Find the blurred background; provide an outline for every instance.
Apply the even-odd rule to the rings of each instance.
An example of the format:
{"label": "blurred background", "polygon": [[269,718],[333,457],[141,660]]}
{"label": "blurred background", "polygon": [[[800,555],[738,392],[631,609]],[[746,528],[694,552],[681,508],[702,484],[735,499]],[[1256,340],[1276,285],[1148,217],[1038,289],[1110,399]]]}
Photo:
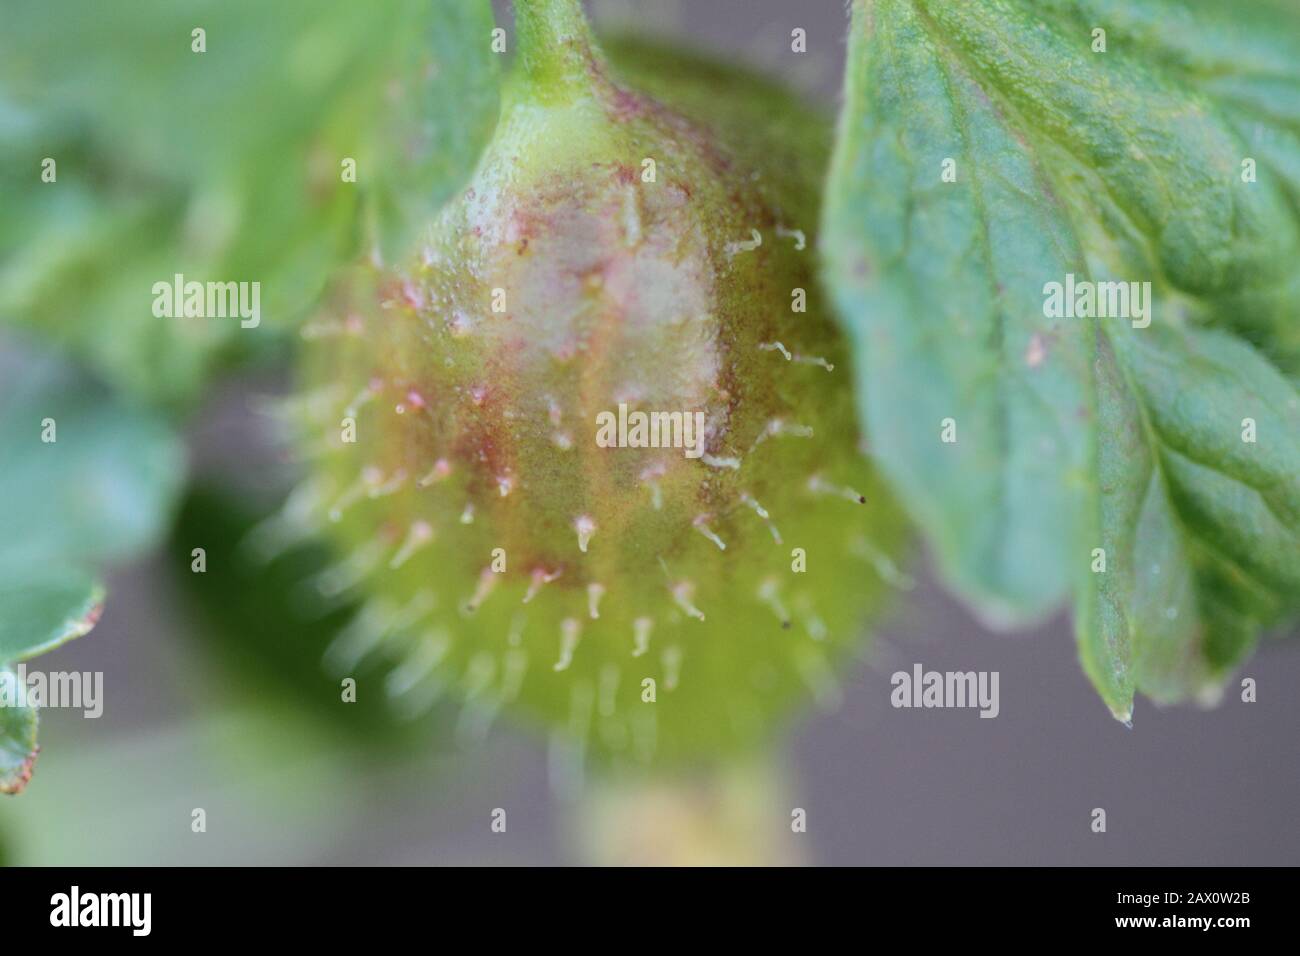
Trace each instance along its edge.
{"label": "blurred background", "polygon": [[[844,703],[836,712],[796,714],[768,763],[726,769],[708,777],[559,794],[548,780],[545,744],[501,719],[486,733],[449,702],[413,720],[398,720],[376,699],[340,706],[337,682],[321,672],[319,655],[348,614],[304,599],[303,583],[329,563],[329,556],[305,547],[269,565],[251,562],[240,544],[292,486],[295,466],[275,437],[275,399],[290,390],[285,354],[274,351],[187,400],[183,441],[190,482],[162,544],[143,559],[110,567],[106,610],[94,631],[33,663],[42,671],[103,671],[105,702],[98,721],[69,710],[44,711],[37,773],[23,796],[0,798],[0,860],[7,864],[546,864],[660,858],[667,845],[674,861],[851,864],[1294,864],[1300,857],[1299,801],[1300,641],[1280,637],[1265,642],[1241,674],[1256,679],[1259,701],[1244,704],[1234,681],[1217,707],[1160,709],[1139,698],[1131,729],[1114,721],[1078,667],[1070,624],[1063,615],[1027,633],[993,634],[942,593],[921,561],[916,582],[843,681]],[[588,8],[602,30],[668,37],[784,77],[833,116],[843,60],[846,11],[841,0],[592,0]],[[974,710],[904,710],[890,707],[890,674],[918,662],[928,669],[1000,671],[1001,712],[983,721]],[[0,375],[35,361],[30,331],[0,336]],[[0,144],[29,128],[0,108]],[[47,241],[82,241],[85,221],[74,216],[66,232]],[[207,548],[208,573],[190,574],[191,548]],[[790,31],[806,29],[808,54],[790,54]],[[130,364],[118,356],[94,370],[104,379]],[[791,810],[806,810],[807,833],[791,834]],[[1091,811],[1106,809],[1107,833],[1090,832]],[[0,300],[0,321],[14,319],[22,300]],[[507,833],[491,832],[496,807],[508,811]],[[206,811],[206,833],[190,830],[195,808]],[[16,269],[17,241],[0,269]],[[498,23],[509,25],[508,7],[497,3]]]}

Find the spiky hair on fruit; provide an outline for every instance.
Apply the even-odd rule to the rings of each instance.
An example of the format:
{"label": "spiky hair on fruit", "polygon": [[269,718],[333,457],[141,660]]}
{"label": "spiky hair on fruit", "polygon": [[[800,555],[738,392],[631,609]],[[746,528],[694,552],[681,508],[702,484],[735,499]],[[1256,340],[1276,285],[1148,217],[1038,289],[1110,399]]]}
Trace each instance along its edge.
{"label": "spiky hair on fruit", "polygon": [[[829,134],[821,117],[766,81],[691,57],[633,46],[598,48],[576,0],[522,0],[516,4],[517,57],[504,87],[498,127],[469,183],[427,228],[416,248],[397,264],[369,263],[348,276],[331,303],[336,334],[311,336],[304,351],[303,397],[318,417],[303,439],[315,455],[302,497],[343,554],[327,585],[358,587],[368,601],[330,655],[341,674],[376,651],[394,661],[385,691],[417,706],[448,689],[487,716],[505,708],[553,732],[556,744],[604,762],[670,761],[727,754],[769,738],[774,722],[802,698],[833,701],[840,658],[858,643],[870,611],[893,577],[901,521],[859,446],[846,346],[827,313],[813,273],[813,228]],[[605,446],[596,433],[619,409],[704,422],[700,448]]]}

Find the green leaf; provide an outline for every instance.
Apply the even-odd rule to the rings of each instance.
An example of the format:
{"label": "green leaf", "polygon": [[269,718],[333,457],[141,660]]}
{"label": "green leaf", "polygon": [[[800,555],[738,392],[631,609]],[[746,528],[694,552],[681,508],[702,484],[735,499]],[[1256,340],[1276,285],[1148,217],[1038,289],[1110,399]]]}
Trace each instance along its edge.
{"label": "green leaf", "polygon": [[88,632],[97,620],[104,596],[103,588],[87,568],[131,557],[153,544],[165,529],[184,475],[183,449],[173,432],[154,414],[117,401],[65,363],[14,346],[0,353],[0,570],[0,661],[24,660]]}
{"label": "green leaf", "polygon": [[[1127,720],[1135,688],[1163,701],[1210,693],[1268,624],[1295,610],[1300,596],[1300,407],[1292,376],[1300,366],[1297,197],[1300,193],[1300,18],[1292,5],[1044,0],[952,4],[935,0],[857,0],[854,10],[844,104],[825,215],[824,255],[838,307],[855,340],[861,398],[874,454],[927,534],[946,578],[988,618],[1012,623],[1047,614],[1069,596],[1076,598],[1081,660],[1112,712]],[[1154,310],[1149,328],[1138,318],[1048,318],[1048,283],[1151,282]],[[1095,27],[1106,30],[1106,52],[1094,51]],[[1246,158],[1255,160],[1257,181],[1244,181]],[[1105,549],[1106,571],[1093,572],[1097,548]],[[1247,418],[1255,422],[1257,441],[1243,441]],[[957,441],[941,440],[949,418]]]}
{"label": "green leaf", "polygon": [[398,259],[470,174],[490,136],[497,119],[499,56],[491,52],[490,39],[494,21],[490,4],[478,1],[444,0],[438,3],[418,3],[408,26],[393,35],[394,53],[384,66],[384,107],[368,135],[358,163],[373,172],[372,203],[367,216],[386,256]]}
{"label": "green leaf", "polygon": [[103,605],[104,589],[90,574],[75,568],[60,569],[30,573],[9,572],[0,582],[0,660],[18,662],[51,650],[90,631],[97,621]]}
{"label": "green leaf", "polygon": [[177,437],[158,415],[116,399],[67,364],[26,349],[0,353],[0,525],[0,572],[64,565],[81,567],[131,557],[152,545],[165,530],[184,475],[184,451]]}
{"label": "green leaf", "polygon": [[[7,212],[0,220],[0,321],[19,322],[71,347],[113,385],[155,402],[192,402],[210,373],[236,360],[265,354],[304,319],[337,264],[376,240],[414,233],[411,217],[442,200],[468,175],[493,118],[496,84],[488,0],[387,0],[381,3],[319,0],[298,13],[256,0],[138,0],[119,9],[108,23],[93,0],[21,5],[7,12],[0,38],[0,181]],[[159,318],[153,314],[153,284],[181,273],[189,280],[260,282],[260,325],[241,329],[239,318]],[[46,157],[57,161],[57,181],[40,179]],[[205,29],[206,53],[192,51],[194,29]],[[356,182],[343,181],[344,159],[357,160]]]}
{"label": "green leaf", "polygon": [[[87,568],[100,563],[128,558],[151,545],[165,529],[184,474],[183,450],[178,439],[158,416],[117,400],[66,363],[0,340],[0,662],[24,661],[89,632],[99,620],[105,589]],[[0,792],[16,792],[26,786],[35,752],[35,711],[0,707]]]}
{"label": "green leaf", "polygon": [[17,794],[25,788],[32,775],[32,768],[38,752],[36,736],[38,718],[35,707],[18,704],[20,687],[15,672],[6,666],[0,666],[0,794]]}
{"label": "green leaf", "polygon": [[[1220,331],[1181,332],[1154,327],[1117,337],[1115,353],[1105,352],[1098,361],[1098,494],[1089,502],[1098,546],[1120,559],[1103,574],[1087,574],[1080,592],[1078,618],[1081,659],[1090,677],[1116,715],[1127,720],[1135,688],[1160,701],[1175,701],[1193,692],[1212,697],[1227,671],[1251,650],[1261,630],[1293,607],[1300,590],[1300,413],[1293,385],[1249,347]],[[1251,418],[1262,437],[1256,445],[1241,441],[1242,418]]]}

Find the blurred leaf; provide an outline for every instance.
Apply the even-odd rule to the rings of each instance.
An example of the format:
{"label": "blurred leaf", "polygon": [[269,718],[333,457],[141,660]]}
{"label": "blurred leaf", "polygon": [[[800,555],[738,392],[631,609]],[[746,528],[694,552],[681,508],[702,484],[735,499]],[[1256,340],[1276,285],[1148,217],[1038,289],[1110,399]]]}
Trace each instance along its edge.
{"label": "blurred leaf", "polygon": [[[1300,22],[1295,5],[1041,0],[957,5],[930,0],[859,0],[854,7],[845,102],[826,209],[825,256],[838,306],[855,340],[861,399],[875,457],[925,529],[948,580],[989,617],[1014,622],[1046,613],[1074,594],[1083,666],[1116,717],[1128,717],[1135,688],[1162,701],[1210,691],[1253,646],[1260,628],[1295,610],[1300,594],[1300,397],[1282,373],[1300,370],[1299,230],[1294,196],[1300,193]],[[1150,281],[1155,305],[1150,328],[1136,328],[1126,319],[1047,318],[1047,283],[1065,283],[1069,274],[1090,282]],[[1097,24],[1107,27],[1107,52],[1091,50]],[[1243,157],[1257,159],[1258,181],[1243,180]],[[1106,549],[1106,572],[1092,573],[1093,548]],[[1242,441],[1245,418],[1257,422],[1258,442]],[[941,441],[944,420],[953,419],[957,441]]]}
{"label": "blurred leaf", "polygon": [[[85,569],[99,562],[125,558],[149,546],[164,529],[185,468],[179,441],[157,417],[116,401],[65,363],[13,345],[0,350],[0,663],[25,660],[89,632],[98,619],[104,596],[103,586]],[[15,792],[27,784],[35,751],[35,710],[19,722],[14,709],[0,709],[0,789]]]}
{"label": "blurred leaf", "polygon": [[126,558],[151,545],[164,529],[184,473],[184,461],[179,441],[155,416],[109,398],[103,389],[63,363],[16,346],[0,350],[0,662],[25,660],[88,632],[98,619],[105,591],[88,569],[98,563]]}
{"label": "blurred leaf", "polygon": [[499,57],[490,51],[490,38],[494,23],[490,3],[475,0],[446,0],[420,4],[409,29],[395,38],[396,52],[387,67],[384,106],[359,159],[364,182],[373,179],[371,217],[385,256],[398,260],[442,206],[469,176],[491,134],[497,118]]}
{"label": "blurred leaf", "polygon": [[0,355],[0,548],[0,569],[43,566],[63,562],[84,566],[131,557],[152,545],[166,529],[172,505],[184,477],[184,451],[178,439],[159,416],[115,399],[64,362],[23,349]]}
{"label": "blurred leaf", "polygon": [[91,575],[74,568],[60,568],[55,570],[35,570],[29,574],[15,568],[0,578],[0,660],[18,662],[51,650],[68,641],[87,634],[97,622],[104,596],[104,589]]}
{"label": "blurred leaf", "polygon": [[20,688],[16,674],[11,668],[0,666],[0,793],[13,794],[21,792],[30,780],[37,753],[36,735],[38,719],[35,707],[17,705]]}
{"label": "blurred leaf", "polygon": [[[0,320],[21,322],[76,348],[110,383],[151,400],[192,401],[208,373],[224,363],[263,353],[306,314],[336,264],[361,249],[369,231],[389,238],[413,233],[413,218],[434,207],[467,175],[490,128],[496,92],[488,0],[324,0],[270,4],[254,0],[134,0],[105,18],[93,0],[11,4],[0,32],[0,191],[6,196],[6,215],[0,218]],[[181,273],[189,280],[260,282],[262,324],[242,330],[237,318],[175,319],[152,315],[153,285]],[[357,159],[357,183],[341,181],[344,158]],[[191,52],[191,30],[205,29],[206,53]],[[42,161],[57,161],[57,182],[41,182]],[[375,198],[363,220],[358,216],[368,194]]]}

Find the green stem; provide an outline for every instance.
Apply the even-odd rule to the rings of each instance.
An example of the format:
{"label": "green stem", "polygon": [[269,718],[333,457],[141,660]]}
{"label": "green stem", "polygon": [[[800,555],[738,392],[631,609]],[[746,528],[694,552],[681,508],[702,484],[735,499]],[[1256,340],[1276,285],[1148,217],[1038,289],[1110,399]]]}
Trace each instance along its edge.
{"label": "green stem", "polygon": [[603,73],[604,63],[579,0],[514,0],[515,20],[518,48],[518,70],[527,81],[526,85],[533,93],[547,96],[583,94],[591,90],[593,69]]}

